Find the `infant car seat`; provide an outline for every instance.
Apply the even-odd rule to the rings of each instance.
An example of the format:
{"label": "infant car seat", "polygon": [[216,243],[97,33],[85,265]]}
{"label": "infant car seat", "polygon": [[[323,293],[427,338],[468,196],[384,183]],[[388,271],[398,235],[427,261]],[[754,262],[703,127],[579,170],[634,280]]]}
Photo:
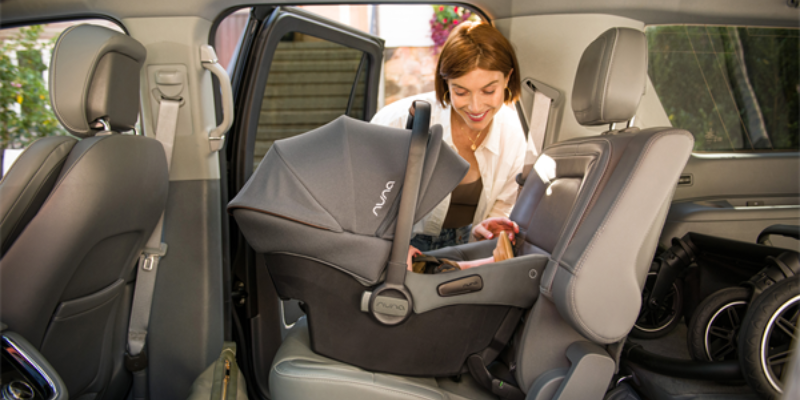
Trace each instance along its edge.
{"label": "infant car seat", "polygon": [[[504,321],[513,327],[521,315],[510,311],[530,306],[534,296],[526,294],[523,299],[495,304],[464,304],[446,307],[428,294],[418,295],[416,285],[405,286],[406,258],[412,225],[429,212],[456,187],[468,170],[468,164],[442,142],[442,128],[435,125],[428,136],[429,104],[419,102],[417,108],[413,131],[380,126],[342,117],[325,126],[302,135],[276,142],[251,178],[229,206],[247,240],[255,250],[265,255],[265,262],[280,297],[304,301],[311,330],[311,341],[315,352],[372,370],[411,375],[444,376],[459,373],[467,357],[486,348]],[[436,297],[441,278],[422,283]],[[447,274],[445,280],[457,280],[466,274]],[[527,277],[528,271],[517,268],[519,275]],[[530,284],[521,291],[536,287]]]}

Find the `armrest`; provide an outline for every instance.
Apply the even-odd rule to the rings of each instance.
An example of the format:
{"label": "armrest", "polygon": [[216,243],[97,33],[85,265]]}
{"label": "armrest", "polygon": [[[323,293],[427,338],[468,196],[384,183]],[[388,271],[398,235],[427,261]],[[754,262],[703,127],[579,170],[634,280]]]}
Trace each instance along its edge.
{"label": "armrest", "polygon": [[[531,307],[538,296],[541,276],[549,260],[548,256],[535,254],[515,258],[470,269],[433,275],[410,273],[406,273],[405,284],[412,295],[414,312],[419,314],[442,307],[459,304],[504,305],[526,309]],[[458,282],[462,279],[471,287],[470,291],[462,294],[442,295],[439,289],[442,284]],[[480,285],[472,286],[475,282],[480,282]],[[473,244],[456,247],[462,248]]]}

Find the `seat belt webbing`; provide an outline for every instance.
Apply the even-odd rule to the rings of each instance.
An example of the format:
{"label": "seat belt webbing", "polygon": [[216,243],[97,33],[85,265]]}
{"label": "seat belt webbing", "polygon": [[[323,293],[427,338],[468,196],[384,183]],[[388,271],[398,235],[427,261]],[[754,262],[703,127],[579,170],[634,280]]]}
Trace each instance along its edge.
{"label": "seat belt webbing", "polygon": [[551,98],[537,89],[534,93],[533,103],[531,106],[529,125],[529,131],[527,137],[527,146],[523,170],[521,178],[521,185],[527,177],[535,162],[542,150],[552,102]]}
{"label": "seat belt webbing", "polygon": [[[168,246],[162,242],[162,234],[164,218],[163,210],[158,222],[147,242],[145,248],[139,258],[128,332],[128,353],[126,359],[126,367],[134,374],[133,397],[137,400],[147,398],[147,357],[143,349],[145,345],[158,266],[161,257],[165,256]],[[156,139],[164,146],[168,171],[170,167],[181,99],[177,100],[162,98],[160,106],[156,130]]]}

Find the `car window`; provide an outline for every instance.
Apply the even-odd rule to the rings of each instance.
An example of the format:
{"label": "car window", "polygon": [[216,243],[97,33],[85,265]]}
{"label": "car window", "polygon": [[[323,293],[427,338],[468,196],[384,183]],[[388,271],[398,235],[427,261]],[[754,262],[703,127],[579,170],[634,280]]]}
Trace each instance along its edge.
{"label": "car window", "polygon": [[51,109],[48,88],[48,70],[52,49],[59,35],[70,26],[87,23],[105,26],[123,32],[119,26],[109,20],[80,20],[19,27],[15,28],[0,29],[0,145],[2,161],[2,170],[3,176],[22,151],[35,140],[42,137],[67,134],[54,115]]}
{"label": "car window", "polygon": [[649,76],[672,125],[692,132],[695,138],[695,151],[708,152],[800,150],[800,138],[798,90],[800,81],[798,29],[784,29],[723,26],[651,26],[646,29],[649,51]]}

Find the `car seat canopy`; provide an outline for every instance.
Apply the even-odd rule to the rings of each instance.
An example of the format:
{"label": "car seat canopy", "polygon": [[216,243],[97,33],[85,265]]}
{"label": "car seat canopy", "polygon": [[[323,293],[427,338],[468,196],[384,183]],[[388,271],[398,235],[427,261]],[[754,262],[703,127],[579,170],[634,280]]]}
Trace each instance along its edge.
{"label": "car seat canopy", "polygon": [[[389,240],[393,239],[398,206],[402,192],[411,135],[410,131],[371,124],[343,116],[326,125],[304,134],[275,142],[249,181],[229,205],[229,209],[246,209],[261,212],[313,227],[334,232],[344,232]],[[428,144],[414,221],[418,221],[429,212],[456,187],[470,166],[447,146],[442,145],[441,127],[433,126]]]}

